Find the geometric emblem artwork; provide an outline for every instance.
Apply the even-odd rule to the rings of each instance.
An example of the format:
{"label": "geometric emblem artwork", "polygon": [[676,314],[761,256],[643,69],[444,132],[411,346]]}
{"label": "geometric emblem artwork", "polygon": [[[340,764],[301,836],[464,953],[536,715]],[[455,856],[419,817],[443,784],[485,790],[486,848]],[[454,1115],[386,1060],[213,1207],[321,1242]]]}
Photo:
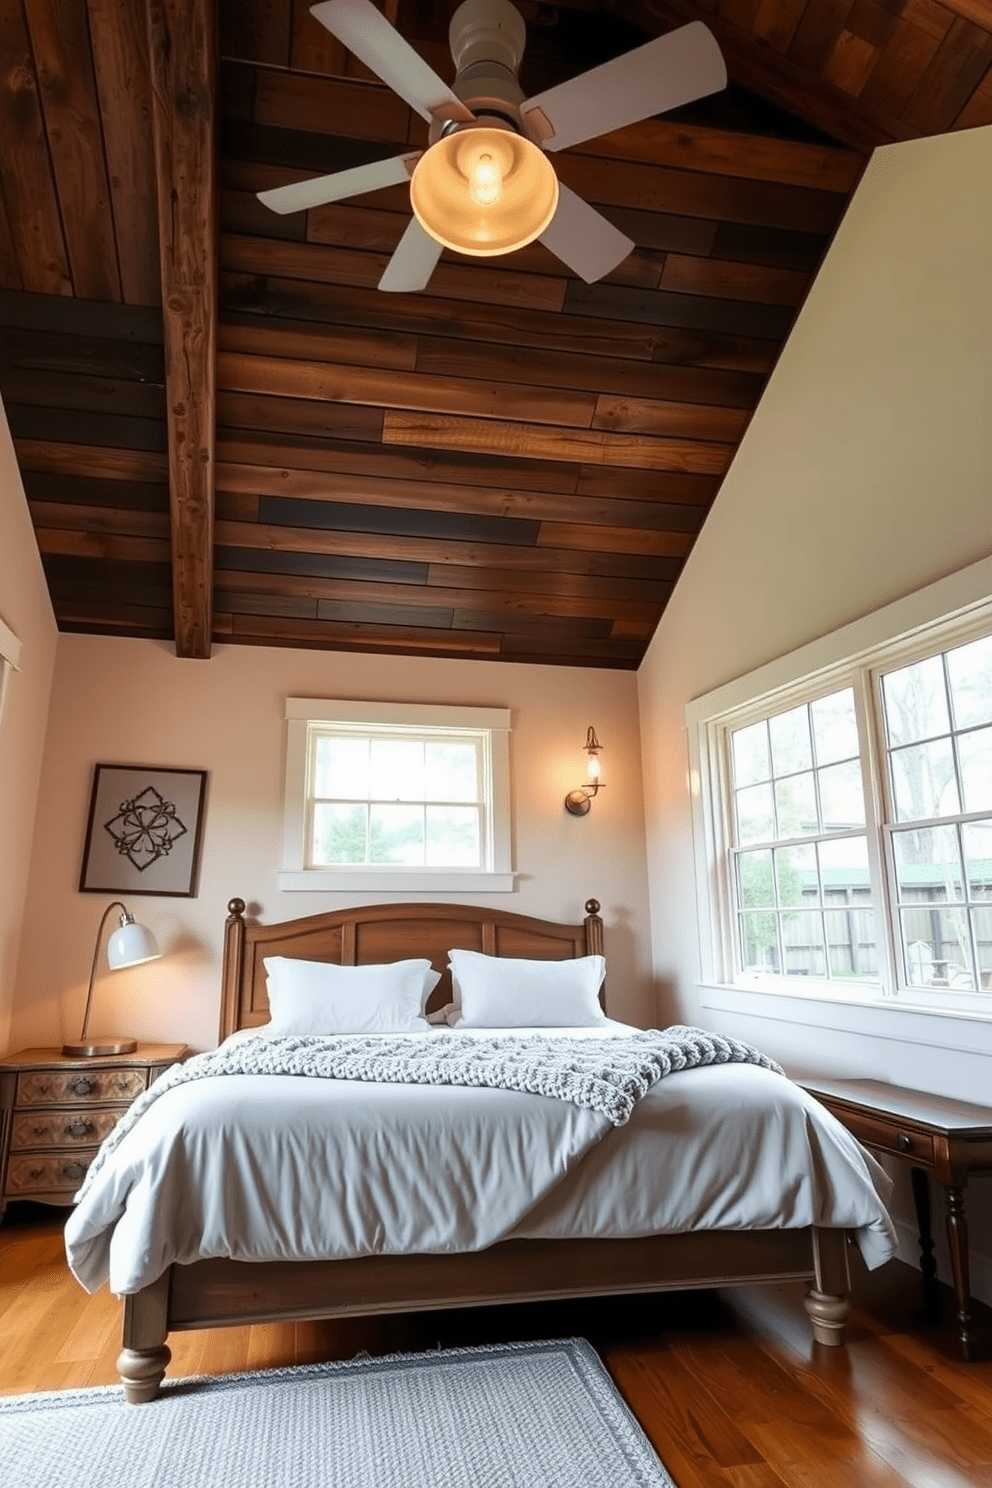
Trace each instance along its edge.
{"label": "geometric emblem artwork", "polygon": [[121,803],[116,815],[103,825],[113,839],[118,854],[127,858],[139,872],[147,867],[170,853],[174,842],[187,833],[187,828],[177,815],[175,804],[164,799],[154,787],[148,786],[131,799]]}

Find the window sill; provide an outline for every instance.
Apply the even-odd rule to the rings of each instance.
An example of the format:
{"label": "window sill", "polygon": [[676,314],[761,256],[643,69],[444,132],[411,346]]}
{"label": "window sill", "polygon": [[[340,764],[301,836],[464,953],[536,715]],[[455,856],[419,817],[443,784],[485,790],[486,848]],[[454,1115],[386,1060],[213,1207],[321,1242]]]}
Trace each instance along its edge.
{"label": "window sill", "polygon": [[951,1008],[906,1004],[895,998],[862,999],[818,998],[795,990],[702,984],[697,988],[701,1006],[709,1012],[793,1024],[811,1030],[819,1029],[888,1041],[948,1049],[992,1058],[992,1007],[984,1013],[966,1012]]}
{"label": "window sill", "polygon": [[515,874],[499,872],[460,872],[449,870],[394,871],[316,869],[312,870],[281,870],[276,873],[279,890],[293,892],[418,892],[427,894],[452,892],[463,893],[513,893],[515,886]]}

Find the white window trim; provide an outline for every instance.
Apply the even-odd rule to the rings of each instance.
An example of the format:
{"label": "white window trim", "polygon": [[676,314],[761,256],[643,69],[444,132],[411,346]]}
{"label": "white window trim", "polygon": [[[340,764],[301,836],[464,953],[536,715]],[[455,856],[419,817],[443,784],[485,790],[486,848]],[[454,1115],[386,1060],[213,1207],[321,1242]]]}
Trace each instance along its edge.
{"label": "white window trim", "polygon": [[[293,698],[286,699],[287,741],[284,805],[283,865],[276,878],[280,889],[289,891],[462,893],[513,892],[515,885],[511,853],[509,744],[511,714],[508,709]],[[484,729],[489,732],[492,779],[492,862],[485,868],[386,868],[379,866],[344,868],[310,868],[305,862],[308,725],[314,721],[368,724]]]}
{"label": "white window trim", "polygon": [[[720,732],[784,708],[814,686],[825,692],[850,683],[857,669],[890,670],[915,653],[924,635],[935,651],[951,648],[987,631],[992,614],[992,558],[987,558],[879,609],[687,704],[685,711],[694,848],[701,979],[705,987],[720,990],[718,1007],[734,996],[838,1003],[892,1012],[992,1022],[992,1006],[983,994],[940,994],[940,998],[914,1000],[911,989],[901,988],[897,997],[887,994],[894,986],[894,947],[889,934],[878,938],[882,979],[875,989],[842,987],[835,982],[785,978],[756,984],[733,981],[732,909],[722,865],[731,827],[725,811],[730,798],[728,782],[720,777],[726,753],[719,748]],[[867,706],[868,679],[855,680],[857,708]],[[879,835],[869,823],[869,852],[880,852]],[[881,819],[881,801],[868,800],[869,816]],[[889,905],[884,906],[885,925],[889,923]]]}
{"label": "white window trim", "polygon": [[10,671],[20,669],[21,641],[0,618],[0,719],[2,717]]}

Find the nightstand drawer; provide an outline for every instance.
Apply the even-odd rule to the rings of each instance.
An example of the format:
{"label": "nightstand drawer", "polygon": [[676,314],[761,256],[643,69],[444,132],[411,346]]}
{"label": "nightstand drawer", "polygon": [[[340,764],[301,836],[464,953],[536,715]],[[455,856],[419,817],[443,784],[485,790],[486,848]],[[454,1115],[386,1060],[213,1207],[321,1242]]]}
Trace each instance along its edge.
{"label": "nightstand drawer", "polygon": [[910,1128],[904,1128],[896,1122],[882,1119],[858,1112],[844,1110],[843,1124],[865,1145],[918,1163],[922,1166],[932,1166],[935,1160],[933,1140],[930,1135]]}
{"label": "nightstand drawer", "polygon": [[91,1147],[102,1142],[116,1124],[128,1107],[122,1106],[118,1108],[103,1108],[91,1111],[65,1110],[39,1110],[35,1112],[14,1112],[10,1151],[86,1146]]}
{"label": "nightstand drawer", "polygon": [[147,1070],[140,1068],[119,1068],[88,1071],[78,1069],[31,1071],[18,1075],[15,1102],[17,1106],[50,1106],[68,1103],[87,1103],[130,1102],[147,1087]]}
{"label": "nightstand drawer", "polygon": [[78,1189],[95,1154],[95,1149],[90,1148],[76,1152],[44,1153],[17,1155],[11,1154],[8,1162],[6,1192],[9,1197],[29,1197],[36,1192],[63,1192],[70,1196]]}

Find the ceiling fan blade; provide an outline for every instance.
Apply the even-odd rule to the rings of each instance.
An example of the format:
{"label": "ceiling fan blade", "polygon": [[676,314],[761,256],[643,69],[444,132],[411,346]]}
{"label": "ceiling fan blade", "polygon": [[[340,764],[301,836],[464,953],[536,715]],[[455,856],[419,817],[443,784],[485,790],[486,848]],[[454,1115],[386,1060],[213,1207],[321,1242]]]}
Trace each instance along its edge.
{"label": "ceiling fan blade", "polygon": [[335,171],[332,176],[315,176],[307,182],[294,182],[289,186],[275,186],[270,190],[261,190],[255,193],[262,204],[284,214],[288,211],[306,211],[310,207],[323,207],[330,201],[344,201],[345,196],[360,196],[371,190],[381,190],[385,186],[400,186],[409,181],[412,171],[422,154],[422,150],[416,150],[410,155],[395,155],[386,161],[371,161],[366,165],[353,165],[349,171]]}
{"label": "ceiling fan blade", "polygon": [[635,244],[589,204],[563,184],[559,182],[559,203],[551,223],[538,240],[587,283],[592,283],[611,271],[633,250]]}
{"label": "ceiling fan blade", "polygon": [[357,57],[425,119],[455,119],[467,122],[475,117],[466,106],[396,30],[370,0],[323,0],[311,8],[311,13]]}
{"label": "ceiling fan blade", "polygon": [[[521,105],[521,113],[538,132],[547,151],[558,151],[692,101],[726,87],[727,71],[715,38],[703,23],[695,21],[532,98]],[[544,123],[554,131],[547,138]]]}
{"label": "ceiling fan blade", "polygon": [[423,152],[415,152],[410,154],[370,163],[335,173],[298,182],[257,193],[258,199],[273,211],[284,214],[305,210],[349,197],[375,191],[393,185],[409,182],[413,166]]}
{"label": "ceiling fan blade", "polygon": [[378,284],[378,289],[389,292],[414,292],[424,289],[428,283],[442,251],[442,245],[423,228],[416,217],[412,217]]}

